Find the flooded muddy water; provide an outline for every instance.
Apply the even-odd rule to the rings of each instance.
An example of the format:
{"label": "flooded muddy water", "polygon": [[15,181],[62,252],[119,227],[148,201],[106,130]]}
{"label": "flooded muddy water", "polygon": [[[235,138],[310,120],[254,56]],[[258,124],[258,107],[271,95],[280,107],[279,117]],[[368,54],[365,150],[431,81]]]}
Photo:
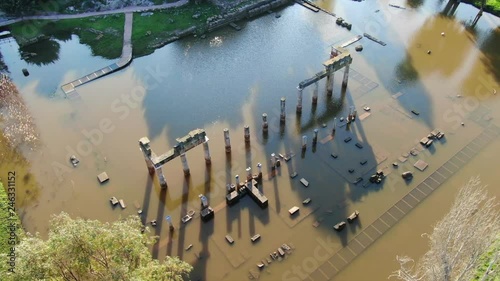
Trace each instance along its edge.
{"label": "flooded muddy water", "polygon": [[[30,170],[39,187],[36,198],[22,207],[21,216],[26,230],[46,235],[50,215],[64,211],[74,216],[110,221],[142,211],[144,223],[156,219],[159,223],[150,230],[161,239],[152,249],[154,256],[177,255],[194,266],[192,280],[244,280],[257,277],[261,280],[319,280],[331,277],[330,273],[318,271],[328,259],[487,128],[499,126],[499,101],[494,92],[499,89],[499,19],[486,13],[475,27],[469,26],[477,10],[462,3],[451,16],[444,1],[399,1],[404,10],[388,6],[389,1],[365,2],[324,0],[315,3],[352,23],[351,32],[335,24],[336,18],[324,13],[315,13],[298,5],[285,8],[279,17],[267,15],[244,24],[242,30],[223,29],[209,34],[206,39],[186,38],[170,44],[148,56],[136,59],[126,69],[78,88],[80,101],[66,100],[59,87],[65,83],[107,65],[109,61],[92,56],[88,48],[79,44],[77,38],[59,43],[58,60],[42,66],[28,65],[20,59],[15,42],[1,44],[0,48],[11,73],[34,117],[42,142],[41,147],[26,154],[31,164]],[[342,271],[333,280],[384,280],[396,267],[395,254],[422,255],[426,244],[419,234],[431,231],[431,225],[446,212],[459,185],[479,173],[496,194],[494,174],[500,145],[495,138],[468,163]],[[342,70],[335,74],[333,96],[326,97],[324,80],[320,80],[318,105],[311,105],[313,85],[304,90],[302,115],[295,114],[298,83],[322,70],[322,63],[329,58],[330,48],[366,32],[387,43],[385,47],[366,38],[348,47],[353,59],[347,90],[342,92]],[[162,191],[156,177],[150,177],[137,141],[147,135],[156,154],[162,154],[175,145],[175,140],[196,128],[204,128],[209,139],[212,166],[205,165],[203,148],[197,147],[187,153],[191,177],[184,177],[180,158],[162,166],[169,188]],[[235,175],[245,178],[247,166],[257,173],[257,162],[263,165],[262,191],[268,198],[269,208],[262,210],[247,195],[231,208],[225,204],[226,184],[234,182]],[[417,141],[438,127],[446,133],[445,140],[434,143],[432,149],[424,149]],[[267,259],[283,242],[293,247],[291,253],[259,270],[256,265]],[[214,220],[205,223],[199,218],[200,203],[199,194],[204,194],[216,212]],[[359,116],[353,125],[338,127],[332,138],[333,119],[346,116],[351,105],[355,107]],[[293,153],[293,157],[272,173],[270,166],[270,153]],[[338,233],[331,228],[356,210],[360,212],[359,221]],[[363,186],[377,169],[383,169],[387,176],[382,184]],[[232,148],[230,155],[224,152],[223,128],[229,128]],[[108,200],[112,195],[125,201],[127,209],[112,208]],[[280,97],[286,97],[286,123],[280,127]],[[405,184],[400,175],[405,169],[415,172],[413,181]],[[269,133],[265,137],[261,130],[263,113],[268,113]],[[430,165],[422,173],[412,166],[419,158]],[[110,176],[109,182],[99,185],[96,176],[105,171]],[[190,222],[183,224],[181,219],[191,209],[197,213]],[[250,125],[251,139],[247,146],[244,141],[243,128]],[[175,232],[169,233],[164,217],[172,216]],[[72,168],[68,159],[75,154],[81,162],[77,168]],[[301,152],[301,138],[304,134],[308,137],[307,150]],[[319,131],[318,144],[313,147],[311,140],[316,127]],[[299,213],[292,218],[287,211],[294,206],[300,207]],[[249,241],[254,234],[262,235],[257,244]],[[235,242],[229,246],[224,237],[231,234]],[[365,47],[361,53],[353,49],[358,43]],[[412,148],[417,155],[402,159]],[[310,183],[306,189],[299,181],[302,177]],[[23,77],[21,69],[27,67],[30,77]],[[311,203],[304,207],[301,201],[310,197]],[[4,163],[6,170],[17,168]],[[362,182],[353,184],[361,176]]]}

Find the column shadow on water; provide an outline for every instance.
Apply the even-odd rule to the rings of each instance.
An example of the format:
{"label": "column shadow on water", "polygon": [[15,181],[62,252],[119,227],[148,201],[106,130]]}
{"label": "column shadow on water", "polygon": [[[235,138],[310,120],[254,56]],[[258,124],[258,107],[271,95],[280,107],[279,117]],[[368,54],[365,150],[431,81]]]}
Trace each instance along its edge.
{"label": "column shadow on water", "polygon": [[173,226],[177,228],[173,231],[175,231],[177,235],[178,245],[178,250],[177,255],[181,259],[183,258],[184,248],[188,245],[185,245],[185,228],[183,224],[182,219],[187,214],[189,205],[189,193],[192,183],[191,177],[186,176],[184,180],[182,194],[182,198],[180,218],[178,224]]}

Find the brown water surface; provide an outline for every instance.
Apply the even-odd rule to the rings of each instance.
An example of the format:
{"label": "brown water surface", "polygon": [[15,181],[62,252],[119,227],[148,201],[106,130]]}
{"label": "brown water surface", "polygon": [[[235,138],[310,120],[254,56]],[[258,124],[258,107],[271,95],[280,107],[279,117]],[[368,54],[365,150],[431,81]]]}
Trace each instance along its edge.
{"label": "brown water surface", "polygon": [[[144,221],[158,220],[158,226],[150,230],[161,238],[153,250],[154,256],[177,255],[194,266],[193,280],[246,280],[251,272],[262,280],[301,280],[317,268],[326,254],[316,251],[320,241],[329,241],[328,255],[339,249],[480,133],[490,124],[498,124],[499,100],[493,93],[498,88],[498,18],[484,14],[476,27],[468,27],[477,10],[462,4],[453,16],[445,16],[445,3],[411,2],[406,10],[389,7],[387,2],[322,1],[316,3],[353,23],[352,32],[337,26],[334,17],[321,13],[314,13],[298,5],[284,9],[279,19],[270,15],[248,22],[240,32],[224,29],[210,34],[206,40],[189,38],[172,43],[149,56],[137,59],[127,69],[76,89],[83,100],[79,103],[65,99],[58,86],[110,63],[92,56],[87,48],[78,44],[78,38],[61,43],[59,61],[43,66],[28,66],[32,74],[25,79],[20,72],[27,64],[19,58],[14,43],[0,45],[14,80],[20,89],[35,118],[43,143],[42,147],[28,156],[32,166],[31,171],[41,187],[36,202],[22,208],[22,221],[28,231],[47,233],[49,215],[65,211],[74,216],[110,221],[142,211]],[[493,178],[500,146],[496,140],[469,163],[335,278],[339,280],[384,280],[396,266],[394,259],[396,254],[422,255],[426,244],[419,234],[431,231],[431,225],[446,212],[459,184],[480,172],[493,193],[499,195]],[[311,106],[312,86],[304,91],[303,113],[299,118],[295,113],[297,83],[320,71],[332,45],[340,43],[366,31],[388,44],[382,46],[365,38],[349,47],[353,60],[347,92],[341,93],[342,72],[336,74],[333,98],[326,97],[324,80],[320,82],[318,106]],[[149,137],[154,151],[159,155],[171,148],[177,138],[196,128],[204,128],[209,138],[212,166],[205,166],[202,147],[198,147],[187,153],[192,176],[184,178],[180,160],[171,161],[163,168],[169,187],[166,191],[160,189],[157,179],[149,176],[138,142],[141,137]],[[263,193],[269,198],[269,208],[262,210],[247,196],[233,207],[225,207],[225,187],[237,174],[244,179],[246,166],[256,173],[259,161],[264,167]],[[446,141],[435,143],[432,149],[422,151],[394,169],[391,164],[414,147],[421,149],[418,141],[436,127],[446,131]],[[348,127],[337,128],[334,138],[330,137],[334,118],[344,116],[353,104],[362,115],[365,104],[371,107],[370,115]],[[275,261],[260,272],[256,265],[283,243],[291,244],[295,250],[282,261]],[[350,183],[357,177],[367,178],[378,169],[383,169],[388,175],[383,184],[364,187]],[[216,212],[214,221],[203,223],[199,217],[199,194],[205,194]],[[360,223],[337,234],[331,227],[354,211],[360,210]],[[270,153],[295,153],[291,161],[282,163],[275,176],[270,176]],[[286,126],[279,126],[279,98],[286,97]],[[228,156],[224,151],[223,128],[230,128],[232,151]],[[261,133],[261,115],[264,111],[269,117],[270,131],[266,138]],[[111,195],[125,200],[127,209],[111,208],[109,202]],[[414,170],[415,179],[407,185],[399,176],[403,170]],[[424,172],[417,171],[412,165],[419,158],[430,164]],[[191,208],[197,212],[196,217],[185,225],[180,220]],[[109,183],[100,185],[95,177],[105,170],[110,177]],[[243,132],[244,125],[250,125],[251,143],[245,147]],[[177,230],[170,235],[164,219],[169,214]],[[315,148],[311,144],[312,130],[319,128],[319,142]],[[70,167],[69,158],[73,153],[82,161],[77,168]],[[301,154],[300,143],[302,134],[308,136],[307,150]],[[294,206],[302,207],[297,217],[291,218],[287,211]],[[258,233],[261,241],[252,245],[249,238]],[[229,233],[236,242],[231,246],[223,238]],[[310,182],[306,189],[298,181],[303,177]],[[360,54],[353,47],[361,43],[365,48]],[[312,198],[311,204],[303,207],[302,200]],[[291,179],[289,175],[296,171],[299,177]],[[362,150],[354,146],[356,141],[363,145]],[[349,136],[354,140],[348,143],[342,141]],[[333,152],[339,155],[336,160],[329,156]],[[410,110],[421,112],[416,117]]]}

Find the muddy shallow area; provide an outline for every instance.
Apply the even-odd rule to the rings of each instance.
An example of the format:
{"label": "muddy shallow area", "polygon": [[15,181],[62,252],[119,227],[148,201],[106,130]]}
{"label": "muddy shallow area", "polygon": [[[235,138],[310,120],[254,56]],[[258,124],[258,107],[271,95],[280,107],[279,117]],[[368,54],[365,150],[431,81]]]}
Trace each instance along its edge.
{"label": "muddy shallow area", "polygon": [[[126,69],[76,89],[81,100],[65,100],[59,86],[108,64],[106,60],[91,56],[90,50],[79,44],[77,38],[61,43],[57,61],[43,66],[28,65],[20,59],[14,41],[0,45],[5,60],[35,120],[42,143],[37,150],[25,153],[31,164],[30,170],[39,187],[36,199],[22,207],[21,216],[27,231],[46,234],[49,215],[65,210],[74,216],[110,221],[142,211],[144,222],[159,220],[152,232],[161,238],[152,250],[155,256],[176,255],[194,265],[193,280],[241,280],[258,277],[262,280],[300,280],[332,277],[331,272],[319,271],[327,260],[442,165],[488,128],[498,125],[498,100],[493,91],[498,88],[498,18],[485,14],[474,28],[468,26],[478,10],[463,4],[450,17],[444,2],[399,3],[405,10],[389,7],[387,2],[317,1],[324,9],[331,10],[354,25],[351,31],[336,25],[334,17],[295,5],[282,10],[280,19],[270,15],[248,22],[240,32],[227,28],[212,33],[205,39],[184,39],[170,44],[151,55],[136,60]],[[490,174],[497,161],[493,156],[499,148],[494,136],[491,145],[480,151],[435,192],[335,278],[339,280],[383,280],[396,265],[394,258],[397,253],[423,254],[426,242],[418,237],[448,209],[458,184],[481,171],[485,183],[494,184]],[[322,63],[328,59],[331,45],[337,45],[366,32],[388,43],[385,47],[366,38],[348,47],[353,59],[347,89],[342,91],[342,70],[335,74],[333,96],[325,95],[325,80],[320,81],[318,105],[311,104],[313,85],[304,90],[302,115],[295,114],[298,83],[322,70]],[[203,147],[199,146],[186,153],[191,175],[184,178],[180,159],[175,159],[162,167],[169,187],[162,191],[156,177],[150,177],[137,141],[147,135],[154,151],[160,155],[175,145],[175,139],[196,128],[203,128],[208,135],[212,164],[205,166]],[[260,188],[268,199],[269,207],[263,210],[247,196],[231,207],[225,207],[226,184],[234,181],[235,174],[244,179],[247,166],[257,173],[257,162],[263,165],[263,182]],[[204,224],[199,217],[200,203],[199,194],[204,194],[215,211],[215,219]],[[428,150],[417,142],[436,127],[447,133],[445,139],[436,142]],[[347,116],[350,106],[355,106],[359,118],[349,126],[339,126],[332,137],[333,119]],[[360,210],[359,221],[337,234],[332,227],[355,210]],[[270,153],[294,155],[273,173],[270,167]],[[282,260],[273,260],[269,255],[285,242],[293,248]],[[363,186],[377,169],[382,169],[387,176],[382,184]],[[231,154],[224,152],[223,128],[230,128]],[[112,208],[108,200],[112,195],[125,201],[127,209]],[[286,97],[286,123],[280,127],[280,97]],[[262,135],[262,113],[268,113],[269,134]],[[399,174],[406,170],[414,171],[414,179],[406,184]],[[420,159],[430,164],[422,173],[412,166]],[[110,182],[100,185],[96,176],[105,170]],[[250,126],[251,137],[248,145],[244,143],[243,127]],[[194,218],[185,224],[180,220],[190,210],[196,210]],[[164,218],[172,216],[175,231],[170,234]],[[68,160],[73,154],[81,163],[75,169]],[[301,152],[301,137],[308,136],[307,150]],[[319,129],[318,145],[312,146],[313,131]],[[292,218],[288,210],[296,205],[301,208]],[[5,169],[22,169],[2,160]],[[257,263],[268,264],[267,257],[273,262],[259,271]],[[21,69],[27,67],[30,71],[30,77],[22,76]],[[229,233],[235,241],[231,246],[224,238]],[[256,244],[249,239],[256,234],[262,235]],[[310,183],[306,189],[299,181],[302,177]],[[357,44],[365,46],[362,52],[353,51]],[[312,201],[306,207],[302,203],[307,197]],[[361,176],[362,182],[353,184]]]}

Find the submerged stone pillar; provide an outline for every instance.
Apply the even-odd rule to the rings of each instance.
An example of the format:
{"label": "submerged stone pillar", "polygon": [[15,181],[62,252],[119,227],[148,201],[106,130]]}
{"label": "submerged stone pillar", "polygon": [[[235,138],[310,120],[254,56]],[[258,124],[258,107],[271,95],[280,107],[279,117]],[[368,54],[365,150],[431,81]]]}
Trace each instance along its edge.
{"label": "submerged stone pillar", "polygon": [[208,137],[205,142],[204,141],[203,145],[205,160],[206,164],[211,164],[211,157],[209,149],[208,141]]}
{"label": "submerged stone pillar", "polygon": [[235,175],[235,184],[238,189],[240,186],[240,182],[239,175]]}
{"label": "submerged stone pillar", "polygon": [[247,180],[251,180],[252,178],[251,167],[247,167],[249,168],[246,168],[247,178]]}
{"label": "submerged stone pillar", "polygon": [[169,229],[171,232],[174,231],[174,227],[172,223],[171,217],[170,216],[166,216],[166,218],[165,218],[169,226]]}
{"label": "submerged stone pillar", "polygon": [[298,96],[297,103],[296,113],[299,114],[302,112],[302,95],[303,89],[299,87],[297,87],[298,92]]}
{"label": "submerged stone pillar", "polygon": [[281,123],[285,123],[286,116],[285,109],[285,102],[286,100],[283,96],[280,101],[281,112],[280,115],[280,121]]}
{"label": "submerged stone pillar", "polygon": [[226,153],[232,152],[231,151],[230,139],[229,134],[229,129],[225,128],[224,131],[225,147],[225,149]]}
{"label": "submerged stone pillar", "polygon": [[319,130],[318,129],[314,129],[313,138],[312,142],[314,143],[312,144],[316,144],[317,142],[318,134]]}
{"label": "submerged stone pillar", "polygon": [[199,196],[201,203],[201,208],[202,210],[208,207],[208,201],[206,197],[202,194],[199,194]]}
{"label": "submerged stone pillar", "polygon": [[344,73],[342,86],[343,88],[347,87],[348,81],[349,72],[350,64],[346,64]]}
{"label": "submerged stone pillar", "polygon": [[187,160],[185,153],[182,153],[180,156],[182,163],[184,174],[186,176],[190,174],[190,171]]}
{"label": "submerged stone pillar", "polygon": [[315,81],[313,90],[312,103],[313,105],[317,104],[318,96],[318,92],[319,86],[317,81],[316,83]]}
{"label": "submerged stone pillar", "polygon": [[326,83],[326,88],[327,96],[330,97],[333,95],[333,90],[334,76],[334,72],[329,70],[326,71],[330,71],[327,76]]}
{"label": "submerged stone pillar", "polygon": [[264,113],[262,114],[263,124],[262,129],[263,127],[263,132],[265,132],[265,134],[268,130],[268,126],[267,115],[268,114]]}
{"label": "submerged stone pillar", "polygon": [[246,143],[250,142],[250,130],[249,126],[245,126],[244,129],[244,138],[245,142],[248,142]]}
{"label": "submerged stone pillar", "polygon": [[161,188],[165,189],[166,187],[167,189],[167,183],[166,179],[164,175],[161,167],[160,167],[156,169],[156,172]]}

